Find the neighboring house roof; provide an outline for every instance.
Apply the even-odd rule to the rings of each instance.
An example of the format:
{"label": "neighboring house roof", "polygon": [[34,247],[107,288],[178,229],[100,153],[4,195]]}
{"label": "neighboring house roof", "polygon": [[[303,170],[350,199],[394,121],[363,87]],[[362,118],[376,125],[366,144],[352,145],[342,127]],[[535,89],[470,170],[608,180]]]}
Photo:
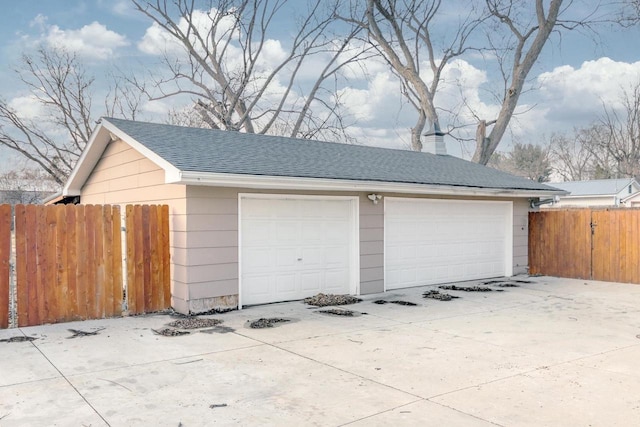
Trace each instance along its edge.
{"label": "neighboring house roof", "polygon": [[77,195],[109,141],[120,138],[166,170],[166,183],[283,188],[352,189],[382,191],[410,191],[400,189],[399,185],[410,186],[414,191],[417,186],[459,187],[507,195],[517,192],[532,196],[557,194],[563,191],[539,183],[454,157],[409,151],[237,132],[185,127],[108,118],[104,118],[94,133],[63,191],[64,195]]}
{"label": "neighboring house roof", "polygon": [[621,179],[606,179],[596,180],[578,181],[560,182],[548,183],[552,186],[566,191],[570,193],[567,197],[581,197],[604,196],[613,196],[617,195],[622,191],[626,192],[629,185],[634,185],[634,190],[632,194],[640,190],[640,184],[633,178],[623,178]]}

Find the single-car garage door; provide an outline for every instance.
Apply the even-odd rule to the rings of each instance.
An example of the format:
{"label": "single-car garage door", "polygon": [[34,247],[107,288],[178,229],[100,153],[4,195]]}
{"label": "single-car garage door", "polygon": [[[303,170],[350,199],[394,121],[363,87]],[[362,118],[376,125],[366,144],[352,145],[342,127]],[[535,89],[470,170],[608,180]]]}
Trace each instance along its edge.
{"label": "single-car garage door", "polygon": [[512,202],[392,198],[385,198],[385,282],[387,290],[432,284],[512,275]]}
{"label": "single-car garage door", "polygon": [[240,296],[242,305],[258,304],[301,299],[321,292],[343,294],[356,292],[355,264],[357,244],[355,199],[337,198],[307,198],[295,196],[271,196],[241,195],[240,208]]}

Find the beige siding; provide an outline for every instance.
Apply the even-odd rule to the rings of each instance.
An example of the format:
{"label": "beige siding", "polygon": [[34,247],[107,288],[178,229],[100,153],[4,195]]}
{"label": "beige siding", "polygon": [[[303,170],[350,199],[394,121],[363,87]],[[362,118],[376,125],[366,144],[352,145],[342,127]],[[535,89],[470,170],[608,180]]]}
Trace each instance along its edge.
{"label": "beige siding", "polygon": [[167,204],[170,208],[170,240],[172,264],[171,268],[172,284],[172,305],[176,310],[186,312],[189,297],[187,281],[182,279],[186,274],[187,262],[176,262],[177,257],[184,261],[184,254],[178,252],[186,247],[186,233],[182,231],[185,227],[186,219],[186,187],[179,185],[169,185],[164,183],[164,173],[162,169],[122,141],[116,141],[109,144],[81,191],[81,204]]}
{"label": "beige siding", "polygon": [[528,222],[529,202],[525,199],[517,199],[513,201],[513,274],[525,274],[528,270]]}
{"label": "beige siding", "polygon": [[373,204],[367,197],[367,194],[360,194],[360,222],[359,226],[360,238],[360,294],[380,293],[384,291],[384,200],[380,200],[377,204]]}
{"label": "beige siding", "polygon": [[189,296],[191,300],[201,300],[201,305],[206,305],[206,300],[215,305],[218,297],[238,294],[238,189],[217,188],[198,186],[187,186],[187,211],[189,215],[185,230],[187,234],[188,259],[185,261],[188,273],[187,279],[190,286]]}

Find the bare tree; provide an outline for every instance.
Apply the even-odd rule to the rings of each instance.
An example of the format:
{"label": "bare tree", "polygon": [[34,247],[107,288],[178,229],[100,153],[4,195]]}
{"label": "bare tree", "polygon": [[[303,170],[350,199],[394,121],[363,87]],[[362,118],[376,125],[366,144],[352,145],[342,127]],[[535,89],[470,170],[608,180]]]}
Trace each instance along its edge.
{"label": "bare tree", "polygon": [[515,143],[511,152],[505,153],[497,152],[492,156],[488,166],[501,170],[539,182],[549,182],[552,171],[549,147],[531,144],[519,143]]}
{"label": "bare tree", "polygon": [[562,134],[556,134],[551,136],[550,145],[552,162],[554,169],[564,181],[578,181],[591,179],[593,176],[593,167],[594,157],[593,150],[590,143],[591,141],[589,129],[574,129],[574,134],[569,136]]}
{"label": "bare tree", "polygon": [[[66,51],[41,48],[33,55],[23,55],[22,66],[16,71],[28,90],[34,106],[39,109],[37,120],[24,118],[5,100],[0,100],[0,144],[12,149],[41,168],[58,183],[62,184],[68,175],[91,134],[94,123],[91,119],[91,87],[94,79],[87,75],[76,56]],[[56,130],[65,132],[63,136],[57,134]]]}
{"label": "bare tree", "polygon": [[640,176],[640,82],[623,92],[620,111],[612,107],[604,106],[604,111],[599,121],[598,126],[600,133],[597,146],[598,152],[603,153],[602,163],[606,160],[616,177],[625,177]]}
{"label": "bare tree", "polygon": [[[344,20],[357,24],[366,30],[370,43],[377,49],[403,83],[403,94],[418,113],[416,124],[412,129],[412,148],[419,151],[422,147],[420,137],[427,121],[440,128],[436,97],[444,68],[454,59],[472,50],[487,53],[495,59],[503,77],[503,88],[497,102],[502,105],[495,118],[482,118],[478,112],[474,112],[465,99],[460,102],[474,118],[477,128],[473,161],[486,165],[498,146],[514,114],[527,79],[542,50],[553,31],[589,26],[588,18],[577,20],[560,18],[571,6],[571,0],[563,7],[563,0],[551,0],[547,6],[543,0],[486,0],[481,8],[477,2],[469,1],[458,7],[463,11],[456,28],[449,28],[449,37],[436,36],[436,25],[441,17],[442,0],[367,0],[365,11],[360,11],[356,6],[352,6],[352,14]],[[420,65],[425,62],[429,65],[429,73],[424,73]],[[451,126],[447,127],[449,134],[460,125]]]}
{"label": "bare tree", "polygon": [[[438,0],[415,0],[398,2],[394,0],[367,0],[363,11],[356,6],[352,7],[350,15],[341,17],[345,21],[355,24],[366,31],[366,39],[388,64],[393,72],[399,77],[402,87],[402,94],[418,113],[417,121],[411,130],[411,146],[413,150],[422,151],[421,137],[428,121],[436,129],[441,129],[435,100],[444,67],[453,59],[462,55],[471,48],[468,44],[469,38],[486,17],[471,4],[466,15],[447,41],[438,46],[432,35],[432,27],[437,19],[442,2]],[[428,64],[429,79],[425,80],[422,64],[425,60]]]}
{"label": "bare tree", "polygon": [[566,180],[576,180],[614,178],[640,176],[640,82],[622,93],[619,105],[603,105],[603,112],[598,120],[586,127],[577,129],[570,136],[558,135],[552,137],[551,144],[556,171]]}
{"label": "bare tree", "polygon": [[167,35],[170,41],[164,55],[164,63],[168,68],[168,77],[154,76],[157,93],[150,93],[152,99],[187,96],[193,100],[193,113],[200,117],[195,121],[216,129],[239,130],[251,133],[277,133],[295,137],[319,137],[337,139],[344,137],[344,118],[336,92],[329,84],[335,84],[343,67],[356,61],[366,53],[365,49],[355,47],[351,42],[359,29],[348,29],[339,36],[332,36],[332,26],[335,21],[335,6],[330,1],[314,0],[305,15],[299,19],[297,29],[283,49],[281,58],[267,58],[267,50],[274,43],[270,37],[276,28],[276,19],[291,20],[293,8],[284,0],[220,0],[209,2],[206,10],[197,9],[197,2],[190,0],[133,0],[138,10],[147,16]]}
{"label": "bare tree", "polygon": [[[32,54],[23,55],[21,65],[15,70],[26,90],[29,107],[36,110],[27,115],[16,110],[10,101],[0,98],[0,144],[17,152],[24,158],[40,168],[58,184],[63,184],[71,171],[90,137],[96,123],[93,102],[94,95],[93,88],[95,79],[86,70],[80,58],[73,53],[62,49],[41,47]],[[134,118],[143,100],[133,89],[114,79],[114,85],[105,100],[104,110],[108,115],[129,118]]]}
{"label": "bare tree", "polygon": [[[543,0],[535,0],[535,19],[531,19],[526,7],[531,2],[523,2],[516,0],[485,0],[488,10],[494,22],[498,25],[497,29],[506,28],[509,37],[505,38],[501,31],[497,32],[501,40],[507,40],[506,45],[496,40],[496,35],[487,34],[492,46],[503,45],[500,49],[492,49],[497,52],[506,52],[511,61],[503,60],[499,62],[505,84],[503,97],[500,110],[496,118],[488,121],[480,120],[476,131],[476,147],[472,160],[485,165],[498,146],[516,109],[528,75],[536,62],[545,44],[554,30],[560,28],[572,29],[585,23],[560,19],[561,7],[564,0],[551,0],[546,11]],[[493,125],[487,136],[485,127]]]}

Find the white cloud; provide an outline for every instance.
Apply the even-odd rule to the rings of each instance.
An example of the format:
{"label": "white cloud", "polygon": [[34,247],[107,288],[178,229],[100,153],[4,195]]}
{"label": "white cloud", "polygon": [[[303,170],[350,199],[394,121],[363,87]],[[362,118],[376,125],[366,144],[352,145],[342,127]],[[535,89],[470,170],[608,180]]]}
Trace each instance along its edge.
{"label": "white cloud", "polygon": [[[185,49],[178,41],[159,25],[154,21],[151,26],[147,28],[143,37],[138,43],[138,49],[145,53],[152,55],[179,55],[185,53]],[[218,13],[215,8],[208,12],[201,10],[194,10],[191,16],[191,20],[192,24],[206,43],[211,43],[211,38],[207,36],[211,28],[212,20]],[[227,38],[234,27],[235,19],[231,13],[221,18],[217,24],[216,32],[214,38],[216,43]],[[190,31],[191,35],[190,42],[198,52],[204,52],[207,46],[203,46],[196,36]],[[189,33],[189,24],[182,16],[177,23],[178,29],[185,34]]]}
{"label": "white cloud", "polygon": [[64,30],[56,25],[49,26],[42,38],[49,46],[61,48],[86,56],[98,59],[107,59],[113,56],[118,48],[124,47],[129,44],[126,37],[113,31],[109,30],[106,26],[95,21],[76,30]]}
{"label": "white cloud", "polygon": [[365,88],[359,89],[352,87],[346,87],[338,91],[338,96],[349,112],[359,123],[375,123],[376,126],[386,125],[393,126],[397,124],[399,111],[403,102],[400,95],[400,84],[396,77],[389,71],[382,71],[372,76]]}
{"label": "white cloud", "polygon": [[161,55],[168,53],[175,55],[184,52],[184,48],[170,35],[156,23],[154,21],[151,26],[147,28],[144,35],[137,45],[139,50],[150,55]]}
{"label": "white cloud", "polygon": [[41,101],[40,101],[33,95],[28,95],[24,96],[21,96],[11,99],[8,104],[11,109],[14,110],[19,117],[30,120],[43,117],[46,113],[45,109]]}
{"label": "white cloud", "polygon": [[263,44],[261,54],[259,58],[258,64],[265,69],[271,69],[282,63],[287,56],[287,52],[283,48],[281,42],[278,40],[267,39]]}
{"label": "white cloud", "polygon": [[172,109],[174,105],[158,100],[153,100],[143,103],[142,110],[147,113],[161,117],[166,117]]}
{"label": "white cloud", "polygon": [[576,69],[568,65],[559,67],[549,72],[543,73],[538,77],[538,82],[541,88],[540,94],[547,109],[546,119],[550,121],[558,121],[571,125],[581,125],[585,122],[595,119],[602,111],[603,104],[615,108],[619,103],[622,92],[630,86],[640,81],[640,62],[629,63],[615,61],[606,57],[584,62],[581,67]]}
{"label": "white cloud", "polygon": [[40,31],[44,31],[46,27],[46,24],[48,20],[48,17],[42,14],[38,14],[32,21],[30,21],[29,25],[31,28],[36,27],[40,29]]}

